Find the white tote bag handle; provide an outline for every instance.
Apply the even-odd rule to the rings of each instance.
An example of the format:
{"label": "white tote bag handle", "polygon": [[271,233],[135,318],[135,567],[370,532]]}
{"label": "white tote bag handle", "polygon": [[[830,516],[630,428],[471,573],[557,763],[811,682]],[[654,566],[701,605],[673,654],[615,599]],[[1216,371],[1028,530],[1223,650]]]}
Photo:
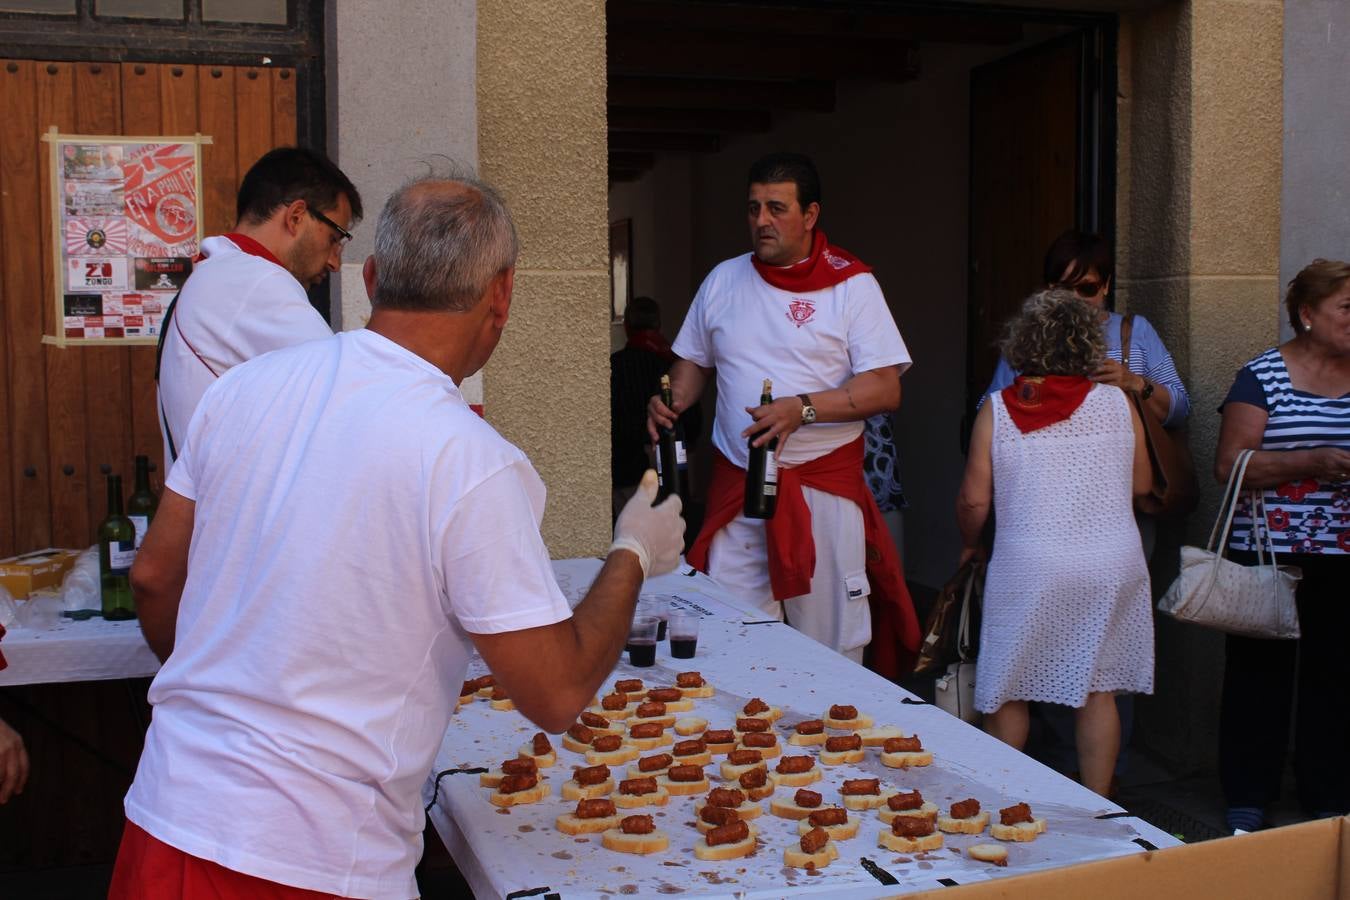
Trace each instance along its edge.
{"label": "white tote bag handle", "polygon": [[[1208,542],[1207,549],[1211,552],[1215,552],[1222,557],[1227,543],[1247,466],[1255,451],[1248,449],[1240,451],[1230,474],[1221,508]],[[1253,515],[1255,518],[1256,512],[1254,505]]]}

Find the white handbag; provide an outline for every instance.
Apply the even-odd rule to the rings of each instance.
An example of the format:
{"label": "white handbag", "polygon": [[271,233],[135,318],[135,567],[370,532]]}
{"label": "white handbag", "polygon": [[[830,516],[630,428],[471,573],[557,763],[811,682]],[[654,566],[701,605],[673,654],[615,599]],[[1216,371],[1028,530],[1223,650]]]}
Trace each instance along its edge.
{"label": "white handbag", "polygon": [[976,723],[981,718],[974,705],[974,694],[976,671],[975,652],[971,632],[971,614],[973,603],[969,586],[962,603],[956,646],[960,660],[949,664],[945,673],[936,679],[934,705],[968,723]]}
{"label": "white handbag", "polygon": [[[1158,610],[1183,621],[1192,622],[1232,634],[1258,638],[1297,639],[1300,635],[1295,589],[1303,574],[1298,567],[1277,565],[1260,490],[1250,491],[1258,561],[1257,566],[1245,566],[1223,558],[1247,465],[1254,451],[1243,449],[1235,462],[1218,516],[1206,549],[1188,546],[1181,547],[1180,572],[1159,603]],[[1263,550],[1270,552],[1268,561]]]}

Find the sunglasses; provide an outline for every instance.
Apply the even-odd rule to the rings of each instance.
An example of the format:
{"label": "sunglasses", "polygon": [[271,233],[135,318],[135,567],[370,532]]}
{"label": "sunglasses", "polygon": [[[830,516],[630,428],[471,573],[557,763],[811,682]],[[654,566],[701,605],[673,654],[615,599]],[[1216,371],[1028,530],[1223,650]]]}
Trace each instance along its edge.
{"label": "sunglasses", "polygon": [[1055,285],[1055,287],[1074,291],[1080,298],[1087,299],[1092,298],[1098,295],[1104,287],[1104,282],[1088,279],[1069,284],[1063,283]]}
{"label": "sunglasses", "polygon": [[307,207],[308,212],[317,220],[331,228],[338,236],[338,242],[339,246],[344,246],[352,240],[353,236],[350,232],[338,225],[324,214],[312,208]]}

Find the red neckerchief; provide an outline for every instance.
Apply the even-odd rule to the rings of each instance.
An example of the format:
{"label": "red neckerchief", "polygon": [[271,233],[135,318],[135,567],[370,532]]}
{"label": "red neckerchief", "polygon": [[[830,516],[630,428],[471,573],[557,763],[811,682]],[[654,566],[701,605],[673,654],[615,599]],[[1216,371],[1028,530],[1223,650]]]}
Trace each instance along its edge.
{"label": "red neckerchief", "polygon": [[228,233],[223,236],[233,243],[242,251],[248,254],[263,258],[285,269],[284,264],[265,246],[251,237],[238,233]]}
{"label": "red neckerchief", "polygon": [[628,332],[626,347],[651,352],[661,356],[668,360],[674,360],[674,355],[670,345],[661,332],[655,329],[639,329]]}
{"label": "red neckerchief", "polygon": [[1028,376],[1018,375],[1012,385],[1003,389],[1001,393],[1010,417],[1021,432],[1026,433],[1044,428],[1069,418],[1084,400],[1093,383],[1084,376]]}
{"label": "red neckerchief", "polygon": [[790,266],[780,267],[765,264],[752,254],[751,259],[755,269],[764,280],[775,288],[795,293],[802,293],[820,290],[833,286],[854,276],[872,271],[870,267],[848,252],[828,244],[824,231],[815,229],[811,252],[807,258]]}
{"label": "red neckerchief", "polygon": [[[904,579],[901,560],[889,530],[863,476],[863,437],[854,441],[808,463],[778,467],[778,502],[775,517],[766,521],[767,561],[774,598],[780,601],[809,592],[815,568],[815,546],[812,536],[811,515],[801,488],[809,487],[854,501],[862,512],[865,532],[866,571],[871,589],[873,636],[868,655],[868,665],[879,674],[894,679],[912,670],[920,643],[920,626]],[[742,512],[746,472],[716,452],[703,527],[685,558],[694,568],[707,572],[710,547],[715,534]]]}

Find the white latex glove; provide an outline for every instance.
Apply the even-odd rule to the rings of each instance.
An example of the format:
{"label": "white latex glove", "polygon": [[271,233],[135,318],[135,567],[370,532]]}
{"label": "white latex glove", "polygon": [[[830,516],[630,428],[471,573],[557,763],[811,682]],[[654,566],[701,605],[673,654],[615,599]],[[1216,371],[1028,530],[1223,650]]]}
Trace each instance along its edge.
{"label": "white latex glove", "polygon": [[647,469],[634,495],[620,513],[615,525],[613,543],[609,550],[626,549],[636,554],[642,567],[645,578],[670,572],[677,566],[683,543],[685,523],[681,516],[681,502],[679,496],[673,494],[656,507],[651,506],[658,492],[658,479],[654,469]]}

